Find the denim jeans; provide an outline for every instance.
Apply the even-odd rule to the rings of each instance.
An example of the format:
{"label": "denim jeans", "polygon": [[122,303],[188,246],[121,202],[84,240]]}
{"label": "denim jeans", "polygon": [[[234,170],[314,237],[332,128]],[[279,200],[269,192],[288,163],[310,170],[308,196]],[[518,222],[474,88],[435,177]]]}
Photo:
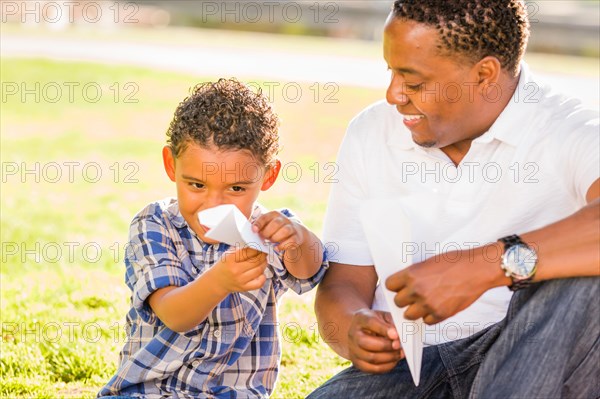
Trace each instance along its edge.
{"label": "denim jeans", "polygon": [[351,367],[336,375],[308,396],[309,399],[330,399],[439,398],[505,399],[510,398],[584,398],[597,399],[600,395],[600,277],[589,277],[546,281],[516,292],[513,296],[505,320],[464,339],[424,348],[420,384],[415,388],[406,361],[402,361],[387,374],[369,374]]}

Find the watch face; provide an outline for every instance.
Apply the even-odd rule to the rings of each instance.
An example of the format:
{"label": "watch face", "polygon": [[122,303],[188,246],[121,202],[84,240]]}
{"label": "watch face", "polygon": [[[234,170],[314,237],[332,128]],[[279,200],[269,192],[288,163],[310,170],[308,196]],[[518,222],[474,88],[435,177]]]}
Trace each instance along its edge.
{"label": "watch face", "polygon": [[521,279],[530,277],[535,270],[537,262],[537,256],[534,250],[524,245],[518,244],[509,248],[504,255],[504,264],[507,270],[516,278]]}

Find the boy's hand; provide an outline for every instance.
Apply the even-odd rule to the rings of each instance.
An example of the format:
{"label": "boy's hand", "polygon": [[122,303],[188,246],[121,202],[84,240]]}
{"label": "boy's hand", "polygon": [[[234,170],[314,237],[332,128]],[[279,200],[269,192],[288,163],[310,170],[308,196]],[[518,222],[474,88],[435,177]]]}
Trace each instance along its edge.
{"label": "boy's hand", "polygon": [[304,243],[305,237],[304,231],[301,226],[293,222],[284,215],[277,211],[272,211],[260,216],[254,223],[252,227],[253,231],[259,234],[262,238],[277,244],[276,247],[277,251],[297,248]]}
{"label": "boy's hand", "polygon": [[225,252],[223,256],[213,268],[216,281],[227,293],[236,292],[251,291],[260,288],[265,283],[266,279],[264,271],[267,266],[266,253],[261,252],[249,247],[238,249],[232,248]]}

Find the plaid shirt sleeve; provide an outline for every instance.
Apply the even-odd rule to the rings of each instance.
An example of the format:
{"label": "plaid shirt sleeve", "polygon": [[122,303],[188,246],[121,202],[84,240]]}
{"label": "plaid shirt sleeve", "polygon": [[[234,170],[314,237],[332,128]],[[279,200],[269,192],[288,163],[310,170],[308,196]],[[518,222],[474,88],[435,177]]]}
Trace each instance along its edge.
{"label": "plaid shirt sleeve", "polygon": [[126,274],[126,283],[132,291],[132,305],[144,322],[151,324],[162,324],[156,316],[146,301],[149,296],[158,289],[170,286],[183,286],[195,279],[182,266],[181,259],[178,255],[176,247],[169,233],[174,229],[170,226],[165,225],[169,223],[168,218],[159,218],[155,215],[143,213],[136,216],[130,226],[128,249],[125,256]]}
{"label": "plaid shirt sleeve", "polygon": [[[329,265],[328,262],[327,252],[324,248],[322,263],[316,273],[311,277],[307,279],[299,279],[290,274],[286,268],[281,269],[274,267],[272,267],[273,272],[286,289],[290,289],[298,294],[306,293],[316,286],[322,279]],[[281,209],[280,212],[291,220],[296,223],[302,224],[300,220],[288,209]],[[306,254],[301,254],[301,256],[307,256],[316,257],[318,254],[311,250]],[[282,255],[280,258],[283,263]]]}

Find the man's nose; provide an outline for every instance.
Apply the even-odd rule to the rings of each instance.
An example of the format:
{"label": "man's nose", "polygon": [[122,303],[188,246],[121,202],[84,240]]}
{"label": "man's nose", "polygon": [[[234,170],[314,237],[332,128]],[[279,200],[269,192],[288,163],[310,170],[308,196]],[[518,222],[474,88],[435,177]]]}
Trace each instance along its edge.
{"label": "man's nose", "polygon": [[394,105],[406,105],[409,101],[406,91],[406,85],[403,80],[398,74],[392,73],[391,80],[386,93],[386,99],[389,104]]}

